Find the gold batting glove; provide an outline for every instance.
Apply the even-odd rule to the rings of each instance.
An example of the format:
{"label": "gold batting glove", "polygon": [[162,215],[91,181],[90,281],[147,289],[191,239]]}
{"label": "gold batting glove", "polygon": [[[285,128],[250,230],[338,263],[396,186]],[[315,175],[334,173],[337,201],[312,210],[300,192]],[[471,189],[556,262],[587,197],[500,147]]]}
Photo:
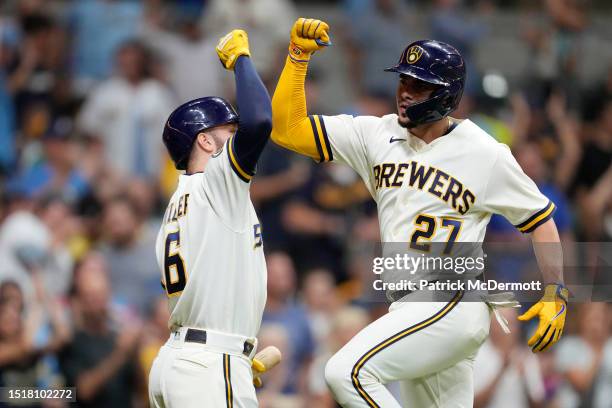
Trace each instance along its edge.
{"label": "gold batting glove", "polygon": [[303,62],[308,61],[313,53],[327,46],[331,45],[329,34],[329,28],[328,24],[321,20],[313,19],[299,18],[294,24],[291,31],[291,41],[289,47],[289,54],[293,60]]}
{"label": "gold batting glove", "polygon": [[237,29],[230,32],[221,38],[215,49],[223,66],[229,70],[233,70],[235,63],[240,55],[250,56],[250,53],[247,33],[243,30]]}
{"label": "gold batting glove", "polygon": [[279,349],[273,346],[268,346],[256,354],[251,361],[252,372],[253,376],[253,384],[258,388],[262,386],[263,384],[261,377],[262,374],[268,371],[281,362],[282,355]]}
{"label": "gold batting glove", "polygon": [[534,353],[546,350],[553,344],[559,340],[562,334],[566,317],[569,294],[568,289],[561,284],[548,284],[545,289],[544,295],[540,301],[533,306],[525,313],[517,318],[522,321],[529,321],[536,316],[540,318],[538,328],[531,338],[528,340],[528,344]]}
{"label": "gold batting glove", "polygon": [[253,383],[256,388],[259,388],[263,386],[263,382],[260,375],[266,372],[266,367],[262,362],[255,358],[252,361]]}

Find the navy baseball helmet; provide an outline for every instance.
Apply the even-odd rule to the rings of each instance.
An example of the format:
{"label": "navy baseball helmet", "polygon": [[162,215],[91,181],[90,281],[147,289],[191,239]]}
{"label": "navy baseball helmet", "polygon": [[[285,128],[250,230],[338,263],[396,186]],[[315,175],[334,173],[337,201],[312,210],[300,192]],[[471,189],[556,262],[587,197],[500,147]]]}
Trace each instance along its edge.
{"label": "navy baseball helmet", "polygon": [[422,40],[414,42],[407,46],[401,55],[398,64],[384,70],[390,72],[394,72],[433,84],[438,86],[427,100],[412,105],[406,108],[406,114],[412,123],[418,125],[433,122],[446,116],[457,108],[463,92],[465,81],[466,72],[464,60],[458,51],[453,47],[445,43],[433,40]]}
{"label": "navy baseball helmet", "polygon": [[194,141],[199,133],[207,129],[226,124],[238,122],[239,117],[231,104],[224,99],[219,97],[205,97],[190,101],[181,105],[172,112],[166,122],[163,133],[163,141],[177,169],[182,170],[186,169],[188,161]]}

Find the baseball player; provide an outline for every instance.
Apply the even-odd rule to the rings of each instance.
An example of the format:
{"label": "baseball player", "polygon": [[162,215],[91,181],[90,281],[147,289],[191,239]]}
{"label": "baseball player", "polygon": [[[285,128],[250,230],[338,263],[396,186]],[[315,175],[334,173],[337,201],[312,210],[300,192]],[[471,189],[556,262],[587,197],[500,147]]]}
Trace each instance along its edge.
{"label": "baseball player", "polygon": [[177,189],[170,199],[156,243],[157,260],[162,272],[162,285],[169,299],[171,336],[154,361],[149,378],[149,396],[152,407],[257,407],[251,364],[266,298],[266,269],[260,225],[249,196],[249,185],[258,159],[269,137],[271,126],[270,98],[250,59],[247,34],[241,30],[234,30],[220,40],[216,50],[225,69],[234,71],[239,115],[228,102],[218,97],[205,97],[188,102],[175,109],[168,118],[163,133],[163,140],[177,169],[186,171],[179,177]]}
{"label": "baseball player", "polygon": [[[380,117],[340,115],[336,116],[308,115],[303,83],[312,54],[329,44],[328,25],[320,20],[300,18],[292,27],[288,57],[273,97],[273,128],[271,138],[275,143],[321,162],[332,161],[348,164],[360,175],[377,204],[382,242],[409,242],[410,248],[427,252],[434,243],[482,242],[491,213],[501,213],[522,232],[531,234],[535,251],[547,285],[542,300],[519,319],[524,320],[539,317],[539,327],[529,342],[534,352],[545,350],[558,340],[563,330],[568,292],[562,281],[560,251],[543,251],[539,242],[559,243],[557,229],[551,217],[555,207],[523,172],[506,146],[497,142],[470,120],[457,120],[448,116],[459,104],[465,81],[465,66],[461,55],[450,45],[433,40],[415,41],[404,50],[397,65],[386,70],[398,74],[397,113]],[[344,407],[397,407],[401,406],[383,384],[394,381],[401,381],[403,407],[470,407],[473,403],[472,365],[476,352],[489,333],[490,309],[484,302],[462,302],[463,291],[439,294],[435,301],[411,302],[411,297],[420,295],[418,290],[386,293],[393,302],[387,314],[367,326],[330,359],[326,367],[326,380],[337,401]]]}

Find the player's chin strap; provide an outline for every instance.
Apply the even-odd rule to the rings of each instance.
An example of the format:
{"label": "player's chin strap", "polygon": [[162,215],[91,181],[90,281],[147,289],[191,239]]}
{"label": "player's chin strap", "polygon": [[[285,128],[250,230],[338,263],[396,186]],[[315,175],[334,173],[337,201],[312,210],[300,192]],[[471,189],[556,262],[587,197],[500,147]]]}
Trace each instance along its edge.
{"label": "player's chin strap", "polygon": [[500,292],[502,293],[489,294],[480,296],[482,299],[493,313],[498,323],[506,334],[510,333],[507,319],[500,313],[499,309],[510,308],[521,308],[521,304],[517,301],[513,292]]}

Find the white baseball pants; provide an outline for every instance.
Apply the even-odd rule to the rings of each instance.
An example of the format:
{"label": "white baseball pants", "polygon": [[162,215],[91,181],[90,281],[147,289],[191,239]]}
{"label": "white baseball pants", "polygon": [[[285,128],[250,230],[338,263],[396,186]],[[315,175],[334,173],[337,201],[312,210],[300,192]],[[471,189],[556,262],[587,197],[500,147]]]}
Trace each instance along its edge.
{"label": "white baseball pants", "polygon": [[149,397],[151,408],[188,408],[192,407],[237,408],[250,408],[258,406],[253,381],[250,358],[243,354],[244,337],[212,332],[207,330],[207,344],[184,342],[186,328],[182,328],[173,334],[159,352],[152,366],[149,378]]}
{"label": "white baseball pants", "polygon": [[[420,408],[441,407],[445,408],[456,407],[466,408],[473,406],[473,361],[479,348],[488,336],[490,321],[489,307],[483,302],[461,302],[462,292],[448,294],[443,302],[410,301],[411,295],[391,305],[389,313],[368,325],[331,358],[326,367],[326,380],[338,403],[344,407],[413,407]],[[383,384],[400,380],[403,404],[399,403]]]}

